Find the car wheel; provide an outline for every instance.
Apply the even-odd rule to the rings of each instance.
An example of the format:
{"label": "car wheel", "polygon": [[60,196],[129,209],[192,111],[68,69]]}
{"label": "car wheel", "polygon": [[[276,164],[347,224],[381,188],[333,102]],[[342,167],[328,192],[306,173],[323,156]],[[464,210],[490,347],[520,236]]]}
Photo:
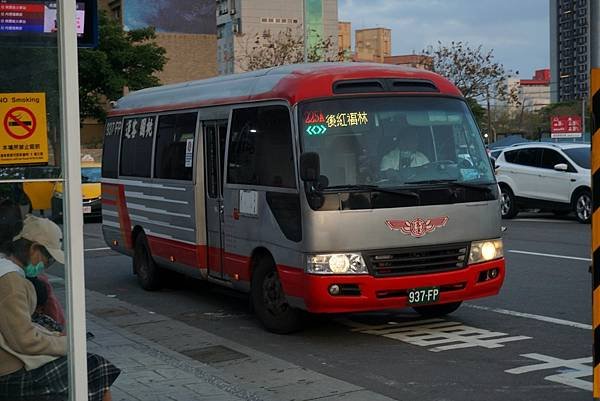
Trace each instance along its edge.
{"label": "car wheel", "polygon": [[590,190],[584,190],[579,192],[574,201],[574,210],[577,220],[581,223],[586,224],[590,223],[591,219],[592,211],[592,196]]}
{"label": "car wheel", "polygon": [[511,189],[502,185],[501,190],[501,212],[502,218],[506,219],[510,219],[515,217],[518,213],[518,211],[516,203],[516,199]]}
{"label": "car wheel", "polygon": [[288,304],[283,291],[274,262],[269,257],[264,257],[259,260],[256,266],[253,274],[251,286],[251,299],[253,308],[259,319],[266,329],[272,332],[280,334],[285,334],[300,330],[302,327],[302,316],[300,311],[292,307]]}
{"label": "car wheel", "polygon": [[453,303],[449,303],[436,305],[432,305],[413,307],[414,310],[422,316],[429,318],[443,316],[451,313],[457,310],[461,306],[462,302],[455,302]]}
{"label": "car wheel", "polygon": [[161,288],[161,275],[160,269],[156,264],[151,255],[147,241],[147,240],[144,234],[140,234],[136,237],[134,249],[133,267],[138,279],[139,284],[144,290],[151,291],[157,290]]}

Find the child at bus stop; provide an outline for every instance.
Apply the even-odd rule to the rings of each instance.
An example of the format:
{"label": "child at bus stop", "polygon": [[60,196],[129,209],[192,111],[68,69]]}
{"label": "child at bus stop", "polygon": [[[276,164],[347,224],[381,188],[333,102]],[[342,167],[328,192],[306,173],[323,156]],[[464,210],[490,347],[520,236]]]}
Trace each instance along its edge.
{"label": "child at bus stop", "polygon": [[45,283],[37,278],[29,278],[35,289],[37,300],[36,309],[32,316],[32,322],[37,324],[53,332],[64,333],[64,327],[57,322],[51,317],[46,314],[44,309],[48,301],[48,291]]}
{"label": "child at bus stop", "polygon": [[[49,243],[52,237],[43,235],[43,229],[40,234],[40,227],[54,231],[60,231],[59,227],[49,219],[38,217],[27,213],[23,222],[23,231],[14,239],[21,238],[39,243],[51,249],[54,248],[60,250],[61,246],[60,239],[56,244]],[[46,275],[40,270],[39,272],[33,272],[27,277],[34,277],[43,283],[46,288],[47,300],[40,308],[39,312],[53,319],[55,322],[64,327],[66,323],[63,309]],[[62,264],[65,260],[52,258]],[[36,234],[39,238],[33,238]],[[59,255],[62,255],[62,251],[60,251]]]}
{"label": "child at bus stop", "polygon": [[[21,238],[15,239],[23,229],[23,221],[18,205],[9,200],[0,201],[0,400],[40,400],[52,396],[66,398],[69,391],[69,369],[67,357],[67,338],[59,333],[47,330],[32,322],[31,317],[37,306],[36,293],[33,285],[26,277],[42,270],[50,264],[52,258],[62,262],[64,258],[61,249],[40,244],[38,240],[51,244],[60,243],[61,235],[60,229],[43,221],[30,231],[29,239]],[[102,357],[89,353],[87,358],[88,374],[88,401],[112,401],[110,387],[120,374],[120,370]]]}

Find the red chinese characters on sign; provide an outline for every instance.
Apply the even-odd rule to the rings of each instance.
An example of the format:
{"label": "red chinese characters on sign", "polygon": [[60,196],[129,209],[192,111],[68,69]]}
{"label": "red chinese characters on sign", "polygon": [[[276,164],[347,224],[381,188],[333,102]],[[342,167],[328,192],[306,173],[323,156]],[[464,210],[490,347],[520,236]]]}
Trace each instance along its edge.
{"label": "red chinese characters on sign", "polygon": [[309,111],[304,114],[304,120],[305,124],[324,123],[325,121],[325,117],[323,113],[319,111]]}
{"label": "red chinese characters on sign", "polygon": [[552,116],[551,119],[551,138],[574,138],[581,137],[583,132],[582,124],[582,120],[580,116]]}

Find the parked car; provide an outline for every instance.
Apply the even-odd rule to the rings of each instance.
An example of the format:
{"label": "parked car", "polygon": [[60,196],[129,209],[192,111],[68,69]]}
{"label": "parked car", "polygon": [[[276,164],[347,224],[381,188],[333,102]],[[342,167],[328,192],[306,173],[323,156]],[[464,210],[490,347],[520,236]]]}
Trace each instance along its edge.
{"label": "parked car", "polygon": [[[101,216],[101,164],[94,162],[82,162],[81,169],[83,208],[84,217],[97,217]],[[52,198],[52,216],[55,221],[62,221],[63,215],[63,187],[62,183],[57,183],[54,187]]]}
{"label": "parked car", "polygon": [[499,148],[492,149],[489,151],[489,155],[491,159],[497,160],[499,155],[504,151],[505,147],[503,147]]}
{"label": "parked car", "polygon": [[508,147],[501,152],[496,161],[498,182],[501,189],[501,210],[503,218],[512,218],[516,216],[520,209],[540,209],[546,211],[551,211],[558,215],[569,214],[572,210],[580,223],[590,223],[592,207],[590,168],[591,149],[589,144],[545,143],[530,143]]}

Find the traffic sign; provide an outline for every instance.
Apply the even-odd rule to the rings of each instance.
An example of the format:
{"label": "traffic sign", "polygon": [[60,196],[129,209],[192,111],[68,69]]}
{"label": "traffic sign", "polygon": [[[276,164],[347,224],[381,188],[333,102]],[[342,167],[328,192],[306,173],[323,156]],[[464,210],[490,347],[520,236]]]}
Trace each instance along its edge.
{"label": "traffic sign", "polygon": [[17,165],[44,164],[48,162],[48,146],[45,97],[45,93],[8,93],[0,95],[0,165]]}

